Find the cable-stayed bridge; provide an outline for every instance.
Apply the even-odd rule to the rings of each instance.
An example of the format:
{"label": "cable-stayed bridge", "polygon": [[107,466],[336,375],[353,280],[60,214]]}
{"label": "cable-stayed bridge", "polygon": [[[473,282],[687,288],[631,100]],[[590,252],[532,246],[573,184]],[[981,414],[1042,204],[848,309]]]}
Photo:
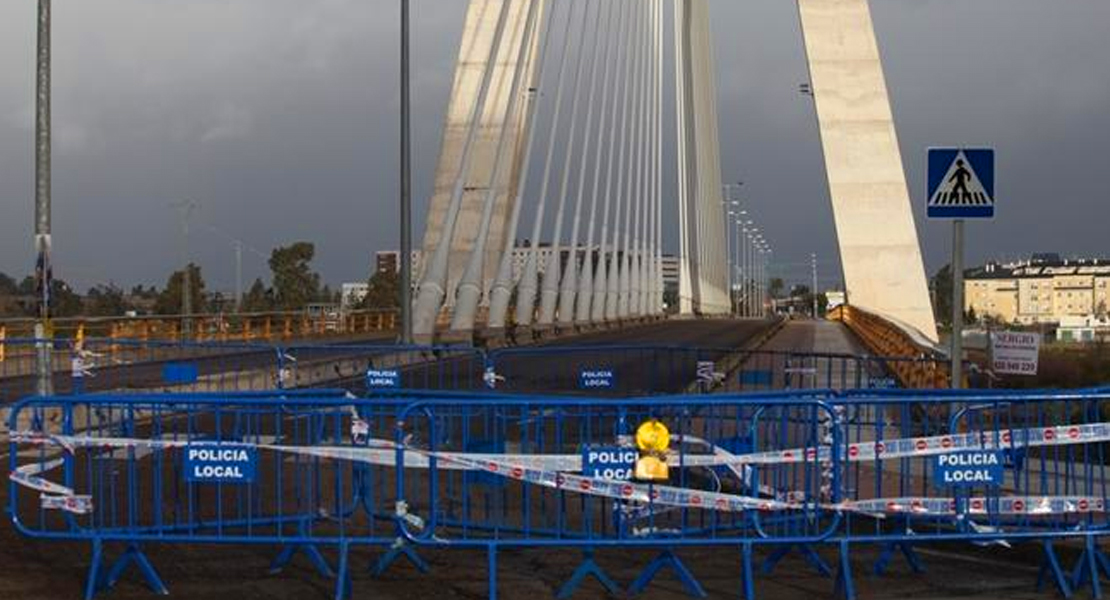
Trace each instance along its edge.
{"label": "cable-stayed bridge", "polygon": [[[648,319],[663,312],[661,264],[664,244],[676,233],[680,266],[679,311],[684,314],[722,315],[734,310],[733,280],[728,263],[728,204],[723,194],[710,8],[708,0],[472,0],[467,12],[431,201],[427,212],[414,305],[414,329],[418,340],[469,341],[478,331],[577,329]],[[882,67],[867,0],[799,0],[798,10],[818,117],[849,302],[893,327],[925,340],[936,340],[936,331]],[[527,253],[523,268],[513,270],[513,256],[522,243]]]}

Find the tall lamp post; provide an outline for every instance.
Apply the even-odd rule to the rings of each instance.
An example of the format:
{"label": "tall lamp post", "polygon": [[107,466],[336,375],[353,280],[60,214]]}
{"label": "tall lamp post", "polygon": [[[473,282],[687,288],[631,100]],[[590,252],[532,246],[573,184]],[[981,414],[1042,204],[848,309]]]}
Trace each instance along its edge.
{"label": "tall lamp post", "polygon": [[410,0],[400,0],[400,125],[400,258],[400,286],[401,338],[403,344],[413,344],[412,288],[411,189],[411,97],[410,74]]}
{"label": "tall lamp post", "polygon": [[[726,207],[726,254],[728,258],[728,291],[730,298],[730,304],[735,315],[735,310],[736,304],[733,300],[734,292],[734,264],[732,260],[731,231],[731,218],[737,217],[737,213],[733,209],[739,210],[740,202],[732,198],[732,189],[743,186],[743,181],[733,182],[723,184],[725,195],[724,203]],[[739,239],[736,244],[740,244]]]}
{"label": "tall lamp post", "polygon": [[37,320],[35,327],[35,336],[38,340],[36,351],[36,390],[39,395],[52,394],[52,342],[50,299],[52,284],[51,252],[52,248],[51,211],[51,0],[39,0],[37,18],[36,91],[35,135],[36,152],[35,157],[35,220],[34,241],[36,254]]}

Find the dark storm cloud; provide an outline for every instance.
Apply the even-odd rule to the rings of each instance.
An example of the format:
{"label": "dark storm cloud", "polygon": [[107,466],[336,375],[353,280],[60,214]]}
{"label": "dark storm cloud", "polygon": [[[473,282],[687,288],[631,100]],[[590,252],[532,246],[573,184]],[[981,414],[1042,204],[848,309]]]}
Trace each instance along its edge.
{"label": "dark storm cloud", "polygon": [[[55,0],[55,229],[58,275],[85,285],[100,281],[160,283],[181,252],[173,201],[190,198],[200,204],[192,247],[216,288],[231,284],[231,243],[210,225],[266,253],[274,245],[302,238],[318,242],[318,265],[330,283],[364,278],[372,251],[396,245],[397,2],[393,0]],[[1110,30],[1110,4],[1101,1],[1001,0],[872,0],[912,196],[921,205],[925,147],[955,143],[987,143],[999,147],[1000,218],[969,227],[971,261],[1051,249],[1068,254],[1110,254],[1104,233],[1110,151],[1110,61],[1105,60]],[[765,229],[786,274],[795,274],[813,251],[833,259],[835,242],[812,106],[796,89],[806,75],[794,3],[782,0],[711,0],[717,53],[723,172],[727,180],[745,180],[743,197]],[[22,274],[31,266],[34,5],[28,1],[0,4],[0,271]],[[419,215],[429,193],[466,0],[414,0],[415,196]],[[927,223],[917,210],[930,270],[947,260],[947,229],[940,223]],[[264,259],[248,253],[247,276],[265,274]]]}

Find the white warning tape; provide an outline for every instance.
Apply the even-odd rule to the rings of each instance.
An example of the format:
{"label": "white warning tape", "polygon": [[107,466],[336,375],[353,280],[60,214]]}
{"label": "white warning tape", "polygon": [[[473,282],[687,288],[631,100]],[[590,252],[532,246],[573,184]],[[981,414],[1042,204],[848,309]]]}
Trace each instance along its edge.
{"label": "white warning tape", "polygon": [[[894,514],[957,515],[955,498],[913,497],[860,500],[833,504],[813,503],[809,493],[764,491],[771,499],[660,485],[611,480],[575,475],[582,469],[582,455],[556,455],[435,452],[405,446],[403,452],[405,468],[427,469],[434,463],[441,469],[479,471],[545,487],[624,501],[727,512],[817,509],[878,515]],[[1007,431],[989,434],[964,434],[903,439],[847,446],[848,460],[934,455],[961,449],[1007,448],[1088,443],[1110,439],[1110,424],[1101,424]],[[962,513],[971,514],[1037,515],[1105,512],[1102,497],[1075,496],[970,497]],[[727,467],[743,479],[747,479],[738,466],[800,462],[808,452],[796,450],[735,455],[696,437],[679,438],[682,442],[709,445],[714,454],[668,456],[669,465],[692,467]],[[64,464],[64,457],[21,467],[11,473],[12,481],[43,493],[43,508],[54,508],[82,514],[92,510],[92,499],[38,476]],[[390,466],[396,465],[398,445],[390,440],[368,439],[366,447],[300,446],[257,444],[256,448],[281,453]],[[17,443],[60,446],[72,453],[75,448],[121,449],[174,449],[186,447],[190,442],[179,440],[149,440],[109,437],[45,435],[29,432],[14,432],[10,439]],[[827,446],[811,449],[808,460],[831,454]],[[224,442],[242,448],[242,442]]]}
{"label": "white warning tape", "polygon": [[[841,458],[850,462],[869,461],[881,459],[911,458],[933,456],[961,450],[999,450],[1082,444],[1110,441],[1110,423],[1100,422],[1088,424],[1057,426],[893,439],[873,442],[850,443],[845,445]],[[743,464],[783,464],[829,460],[832,454],[830,446],[825,445],[818,447],[798,448],[749,454],[737,457],[736,462]]]}
{"label": "white warning tape", "polygon": [[89,514],[93,508],[91,496],[77,494],[69,487],[47,480],[39,475],[60,467],[65,464],[65,458],[58,458],[40,463],[33,463],[20,466],[11,472],[9,476],[12,481],[26,488],[40,492],[40,500],[43,508],[49,510],[61,510],[77,514]]}

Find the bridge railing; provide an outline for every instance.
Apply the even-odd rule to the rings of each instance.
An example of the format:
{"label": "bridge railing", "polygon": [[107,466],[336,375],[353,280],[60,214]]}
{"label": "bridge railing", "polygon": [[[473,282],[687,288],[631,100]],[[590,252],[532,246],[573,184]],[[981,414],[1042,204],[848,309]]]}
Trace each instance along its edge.
{"label": "bridge railing", "polygon": [[905,388],[940,389],[951,387],[951,368],[945,364],[946,357],[943,351],[919,333],[908,327],[900,325],[891,320],[855,306],[841,305],[830,311],[828,318],[842,322],[854,332],[871,352],[878,356],[893,357],[901,359],[890,366]]}
{"label": "bridge railing", "polygon": [[[50,337],[66,340],[80,340],[86,338],[98,338],[174,342],[274,342],[361,335],[395,331],[399,321],[397,310],[349,310],[320,313],[305,311],[142,316],[126,317],[86,317],[58,318],[50,321]],[[35,319],[0,319],[0,340],[35,338]]]}

